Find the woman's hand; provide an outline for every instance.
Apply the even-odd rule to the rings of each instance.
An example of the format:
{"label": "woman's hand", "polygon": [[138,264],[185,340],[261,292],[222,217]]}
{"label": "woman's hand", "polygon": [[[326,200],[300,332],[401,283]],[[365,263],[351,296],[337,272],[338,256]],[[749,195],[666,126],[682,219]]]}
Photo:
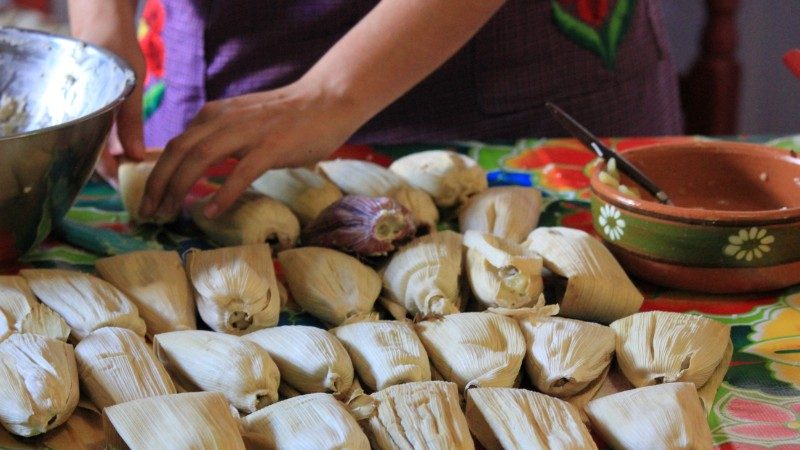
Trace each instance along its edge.
{"label": "woman's hand", "polygon": [[279,89],[220,100],[207,103],[182,134],[169,142],[148,180],[140,213],[143,217],[156,216],[167,216],[179,210],[188,191],[210,166],[231,157],[239,159],[233,171],[203,211],[206,216],[213,217],[227,209],[250,185],[257,177],[270,168],[301,166],[325,158],[348,139],[366,119],[349,107],[343,99],[321,90],[319,85],[300,81]]}
{"label": "woman's hand", "polygon": [[284,88],[208,103],[190,125],[186,132],[169,143],[148,181],[140,213],[142,217],[170,215],[179,209],[187,192],[209,166],[231,156],[240,159],[235,169],[205,209],[204,214],[211,218],[227,209],[255,178],[270,168],[303,165],[326,157],[362,125],[428,75],[450,57],[489,19],[505,0],[383,0],[342,38],[297,82]]}
{"label": "woman's hand", "polygon": [[136,86],[131,94],[121,107],[116,118],[116,123],[98,167],[98,171],[104,178],[113,180],[116,176],[118,163],[117,157],[122,154],[131,159],[140,160],[144,157],[145,151],[143,136],[142,101],[145,70],[145,61],[135,33],[135,0],[70,0],[68,5],[72,34],[75,38],[101,46],[113,52],[130,64],[136,75]]}

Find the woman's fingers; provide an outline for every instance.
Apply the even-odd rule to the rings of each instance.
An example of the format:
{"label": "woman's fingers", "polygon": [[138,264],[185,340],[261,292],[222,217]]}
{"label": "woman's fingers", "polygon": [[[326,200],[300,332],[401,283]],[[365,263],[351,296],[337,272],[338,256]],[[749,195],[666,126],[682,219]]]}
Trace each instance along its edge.
{"label": "woman's fingers", "polygon": [[159,217],[171,215],[180,209],[184,199],[193,185],[202,177],[210,166],[220,162],[228,157],[239,153],[248,137],[246,131],[230,126],[217,131],[199,142],[192,148],[186,151],[186,154],[169,178],[165,188],[163,198],[157,211]]}
{"label": "woman's fingers", "polygon": [[162,207],[167,190],[176,172],[190,154],[194,159],[212,159],[206,167],[210,166],[216,159],[215,148],[209,138],[226,124],[210,123],[200,123],[187,129],[184,133],[168,142],[146,184],[144,196],[140,211],[141,217],[149,217],[155,214]]}
{"label": "woman's fingers", "polygon": [[223,212],[230,208],[239,196],[247,190],[254,180],[270,167],[273,165],[272,160],[265,160],[262,154],[256,151],[249,151],[244,158],[239,161],[231,173],[223,184],[204,208],[203,213],[207,218],[212,219]]}
{"label": "woman's fingers", "polygon": [[143,134],[142,101],[143,89],[141,85],[141,80],[137,80],[137,84],[131,95],[123,104],[117,116],[117,130],[118,136],[126,157],[140,162],[145,157],[145,148]]}

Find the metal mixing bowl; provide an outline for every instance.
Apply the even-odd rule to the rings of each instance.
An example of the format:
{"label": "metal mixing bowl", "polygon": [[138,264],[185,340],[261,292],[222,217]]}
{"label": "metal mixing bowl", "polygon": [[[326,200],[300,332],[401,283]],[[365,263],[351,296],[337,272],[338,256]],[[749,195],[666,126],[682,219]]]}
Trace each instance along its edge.
{"label": "metal mixing bowl", "polygon": [[135,74],[125,62],[108,51],[72,39],[39,32],[9,28],[0,28],[0,264],[13,261],[43,240],[66,213],[91,174],[111,129],[116,111],[135,86]]}

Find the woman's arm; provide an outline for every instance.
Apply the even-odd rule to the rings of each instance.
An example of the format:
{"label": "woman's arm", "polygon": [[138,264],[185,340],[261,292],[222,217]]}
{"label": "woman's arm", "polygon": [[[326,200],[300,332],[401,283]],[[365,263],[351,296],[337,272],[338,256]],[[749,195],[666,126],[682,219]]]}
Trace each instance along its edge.
{"label": "woman's arm", "polygon": [[68,7],[71,32],[75,38],[104,47],[126,60],[133,68],[137,77],[137,84],[129,99],[122,105],[117,118],[117,136],[126,156],[136,159],[142,159],[145,149],[143,141],[142,108],[143,79],[145,70],[144,59],[136,37],[135,11],[137,0],[68,0]]}
{"label": "woman's arm", "polygon": [[178,209],[190,188],[209,166],[230,156],[238,157],[240,161],[205,210],[206,215],[212,217],[228,208],[253,180],[269,168],[307,164],[327,156],[371,118],[435,70],[468,41],[505,1],[503,0],[383,0],[341,39],[297,82],[279,89],[212,102],[205,106],[183,134],[170,142],[148,181],[141,213],[145,216],[168,214]]}

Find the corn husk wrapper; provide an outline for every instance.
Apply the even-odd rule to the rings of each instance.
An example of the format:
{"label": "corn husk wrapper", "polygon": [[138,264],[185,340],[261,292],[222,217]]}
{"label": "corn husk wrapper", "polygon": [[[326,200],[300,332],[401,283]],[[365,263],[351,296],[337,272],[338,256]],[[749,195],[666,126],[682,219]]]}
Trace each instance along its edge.
{"label": "corn husk wrapper", "polygon": [[598,240],[580,230],[562,227],[535,228],[524,245],[543,256],[545,268],[558,275],[567,278],[567,286],[563,299],[559,301],[561,314],[566,317],[582,320],[593,321],[607,324],[615,320],[637,312],[643,301],[643,297],[607,248]]}
{"label": "corn husk wrapper", "polygon": [[[704,389],[704,406],[709,409],[713,401],[713,397],[727,370],[732,353],[732,346],[730,336],[730,327],[714,320],[697,315],[657,311],[638,313],[616,321],[610,325],[617,335],[617,361],[622,372],[634,386],[640,387],[663,383],[684,382],[692,383],[697,389]],[[713,383],[706,387],[709,382]]]}
{"label": "corn husk wrapper", "polygon": [[705,383],[697,390],[702,403],[707,412],[711,410],[718,390],[722,383],[729,368],[732,359],[733,351],[733,345],[732,340],[729,340],[724,352],[723,356],[715,370]]}
{"label": "corn husk wrapper", "polygon": [[189,330],[159,334],[154,339],[154,349],[157,356],[182,387],[191,390],[216,391],[223,392],[230,403],[237,409],[246,413],[251,413],[278,401],[278,387],[280,383],[279,370],[267,351],[255,343],[237,336],[201,330]]}
{"label": "corn husk wrapper", "polygon": [[200,392],[168,395],[137,400],[107,408],[104,412],[104,429],[106,433],[108,446],[112,448],[127,448],[131,450],[171,449],[192,449],[245,450],[236,420],[230,412],[227,401],[221,392]]}
{"label": "corn husk wrapper", "polygon": [[193,220],[209,239],[220,246],[236,246],[263,243],[267,243],[277,250],[293,247],[300,233],[300,223],[288,207],[278,201],[256,191],[248,190],[238,197],[232,206],[227,210],[213,219],[208,219],[203,213],[203,209],[210,200],[211,195],[190,205],[190,212]]}
{"label": "corn husk wrapper", "polygon": [[70,328],[61,317],[46,305],[38,302],[25,279],[20,276],[0,276],[0,341],[12,333],[30,333],[48,337],[66,342],[70,333]]}
{"label": "corn husk wrapper", "polygon": [[0,448],[7,450],[43,450],[47,449],[90,450],[102,449],[106,438],[103,433],[101,416],[99,412],[83,408],[80,402],[65,423],[45,433],[33,437],[19,438],[15,437],[0,426]]}
{"label": "corn husk wrapper", "polygon": [[293,326],[289,325],[260,330],[246,335],[244,339],[252,341],[267,351],[278,367],[281,375],[281,381],[301,394],[312,393],[330,393],[340,398],[350,393],[354,378],[353,365],[345,347],[329,331],[309,326]]}
{"label": "corn husk wrapper", "polygon": [[413,214],[418,229],[425,229],[435,232],[439,217],[438,210],[430,195],[426,192],[408,185],[401,177],[384,167],[372,162],[358,160],[336,159],[338,160],[323,161],[317,164],[317,170],[322,173],[336,185],[346,194],[374,197],[390,197],[398,202]]}
{"label": "corn husk wrapper", "polygon": [[57,269],[26,269],[19,272],[27,281],[31,289],[41,301],[61,316],[70,328],[74,338],[79,341],[93,331],[103,327],[120,327],[129,329],[141,336],[145,335],[146,325],[139,315],[136,305],[128,299],[126,295],[109,283],[99,278],[81,272]]}
{"label": "corn husk wrapper", "polygon": [[712,449],[712,438],[707,419],[698,397],[695,387],[690,383],[670,383],[631,390],[593,400],[585,407],[593,427],[612,448],[623,450],[658,449],[688,449],[697,450]]}
{"label": "corn husk wrapper", "polygon": [[526,369],[537,390],[549,395],[565,399],[575,395],[593,385],[599,388],[613,358],[615,347],[616,334],[609,327],[597,324],[558,317],[542,317],[532,320],[520,319],[519,324],[525,338],[528,349],[525,360]]}
{"label": "corn husk wrapper", "polygon": [[536,189],[516,186],[491,187],[468,200],[459,211],[459,228],[462,233],[472,230],[497,236],[515,244],[521,244],[533,229],[537,226],[542,206],[541,192]]}
{"label": "corn husk wrapper", "polygon": [[493,235],[471,230],[464,235],[464,244],[467,249],[466,265],[469,283],[475,297],[483,308],[493,307],[516,308],[531,306],[535,303],[543,289],[542,272],[542,258],[537,254],[523,247]]}
{"label": "corn husk wrapper", "polygon": [[443,207],[448,207],[464,202],[467,198],[488,188],[488,184],[485,171],[472,159],[467,156],[448,150],[429,150],[408,155],[398,159],[391,164],[390,170],[396,173],[410,185],[423,190],[431,195],[438,206]]}
{"label": "corn husk wrapper", "polygon": [[465,416],[460,407],[458,388],[454,383],[438,381],[430,381],[395,385],[370,395],[375,401],[375,409],[371,415],[362,425],[370,440],[373,449],[382,450],[408,450],[417,449],[440,450],[450,449],[471,450],[475,448]]}
{"label": "corn husk wrapper", "polygon": [[268,170],[252,183],[252,188],[259,192],[283,203],[295,214],[302,226],[316,218],[323,209],[342,197],[341,191],[332,183],[322,176],[306,168],[284,168]]}
{"label": "corn husk wrapper", "polygon": [[401,177],[384,167],[372,162],[352,159],[335,159],[337,160],[322,161],[317,164],[317,170],[322,173],[344,193],[350,195],[360,195],[374,197],[385,196],[406,184]]}
{"label": "corn husk wrapper", "polygon": [[597,448],[588,430],[581,420],[578,410],[570,404],[558,399],[539,393],[521,389],[503,388],[476,388],[467,391],[466,417],[473,435],[488,450],[571,450],[576,449],[596,450]]}
{"label": "corn husk wrapper", "polygon": [[250,245],[190,252],[187,256],[186,269],[195,291],[198,311],[202,319],[212,330],[230,334],[241,335],[260,329],[277,325],[280,311],[280,297],[270,249],[266,244],[254,244]]}
{"label": "corn husk wrapper", "polygon": [[333,203],[319,214],[316,219],[309,223],[302,232],[301,239],[306,246],[328,247],[347,253],[366,257],[387,255],[399,245],[408,241],[415,236],[416,230],[414,220],[409,211],[398,202],[388,197],[370,197],[355,195],[347,195]]}
{"label": "corn husk wrapper", "polygon": [[118,169],[118,175],[120,195],[124,207],[128,214],[131,221],[141,224],[146,223],[151,223],[162,224],[174,221],[179,217],[181,211],[177,211],[169,216],[144,218],[139,216],[139,211],[143,197],[147,180],[154,168],[157,160],[162,152],[148,152],[144,161],[126,161],[121,164]]}
{"label": "corn husk wrapper", "polygon": [[462,262],[462,235],[451,231],[444,231],[415,239],[394,254],[382,273],[384,291],[388,301],[395,304],[411,314],[425,317],[439,315],[450,314],[458,312],[462,302],[460,281]]}
{"label": "corn husk wrapper", "polygon": [[148,336],[172,331],[196,329],[195,306],[193,294],[180,257],[176,251],[149,250],[128,253],[101,259],[95,262],[95,268],[101,277],[121,290],[136,306],[147,327]]}
{"label": "corn husk wrapper", "polygon": [[421,322],[416,324],[416,330],[434,366],[444,379],[456,383],[461,391],[474,387],[511,387],[516,383],[525,355],[525,340],[516,322],[507,316],[485,312],[469,312],[444,316],[440,319]]}
{"label": "corn husk wrapper", "polygon": [[411,325],[404,321],[376,321],[349,324],[330,330],[346,347],[353,363],[354,367],[360,378],[369,389],[374,391],[381,390],[396,384],[431,380],[431,372],[427,353]]}
{"label": "corn husk wrapper", "polygon": [[175,387],[170,377],[151,349],[147,345],[143,338],[124,328],[106,327],[93,332],[78,344],[75,349],[81,383],[94,404],[100,409],[138,399],[176,393]]}
{"label": "corn husk wrapper", "polygon": [[72,346],[59,340],[28,333],[14,333],[0,344],[0,424],[11,433],[21,436],[34,436],[55,428],[65,422],[73,412],[79,400],[78,374]]}
{"label": "corn husk wrapper", "polygon": [[262,434],[266,439],[263,443],[267,448],[279,450],[315,450],[336,449],[369,450],[370,446],[368,439],[347,409],[330,394],[314,393],[288,399],[260,410],[244,418],[245,431]]}
{"label": "corn husk wrapper", "polygon": [[295,302],[310,314],[329,324],[338,325],[348,321],[359,320],[370,316],[375,302],[381,290],[381,280],[376,272],[353,257],[337,251],[320,247],[304,247],[281,252],[278,256],[289,289]]}
{"label": "corn husk wrapper", "polygon": [[437,207],[430,195],[426,192],[420,189],[414,188],[407,185],[404,185],[386,194],[386,195],[395,200],[411,212],[417,229],[420,234],[426,234],[426,232],[436,232],[439,221],[439,212]]}
{"label": "corn husk wrapper", "polygon": [[4,340],[14,332],[9,323],[9,321],[5,314],[0,309],[0,343]]}

